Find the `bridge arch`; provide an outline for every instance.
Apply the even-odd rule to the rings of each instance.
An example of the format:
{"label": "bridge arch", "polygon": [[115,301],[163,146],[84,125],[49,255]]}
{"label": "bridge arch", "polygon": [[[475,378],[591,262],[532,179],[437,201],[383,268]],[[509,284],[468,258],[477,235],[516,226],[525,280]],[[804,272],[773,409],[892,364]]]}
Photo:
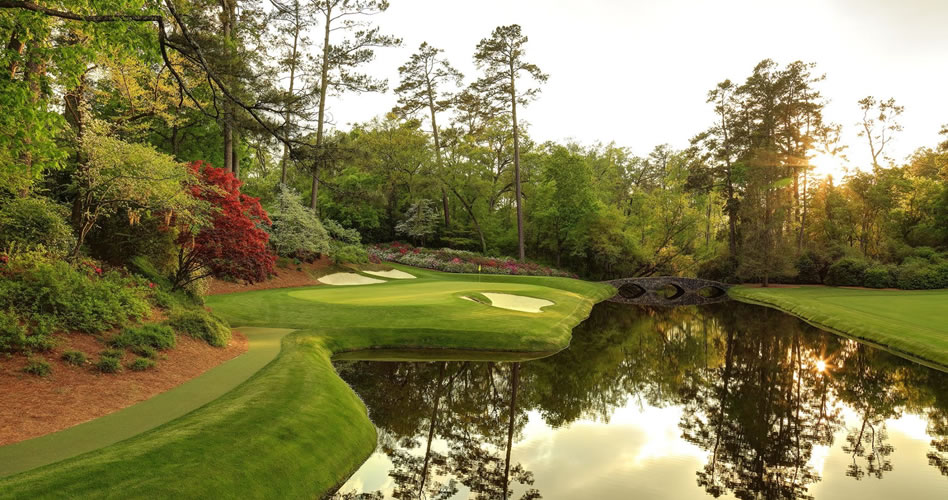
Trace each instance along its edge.
{"label": "bridge arch", "polygon": [[[659,306],[698,305],[714,303],[729,300],[727,290],[731,285],[714,281],[697,278],[675,277],[656,277],[626,278],[606,281],[617,289],[617,294],[609,300],[620,303]],[[676,292],[669,296],[661,292],[671,286]]]}

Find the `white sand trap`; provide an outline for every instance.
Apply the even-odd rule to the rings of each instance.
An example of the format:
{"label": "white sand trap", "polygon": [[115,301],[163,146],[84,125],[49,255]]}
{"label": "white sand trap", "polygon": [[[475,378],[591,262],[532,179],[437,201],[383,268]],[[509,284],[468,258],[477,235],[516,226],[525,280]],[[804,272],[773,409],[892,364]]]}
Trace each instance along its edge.
{"label": "white sand trap", "polygon": [[387,271],[364,271],[364,273],[385,278],[398,279],[415,279],[415,276],[405,272],[398,270],[394,269]]}
{"label": "white sand trap", "polygon": [[318,278],[319,282],[330,285],[363,285],[380,283],[384,283],[385,281],[367,277],[354,273],[334,273]]}
{"label": "white sand trap", "polygon": [[538,313],[542,312],[541,308],[555,304],[548,300],[509,294],[499,293],[481,293],[491,301],[491,305],[495,307],[524,312]]}

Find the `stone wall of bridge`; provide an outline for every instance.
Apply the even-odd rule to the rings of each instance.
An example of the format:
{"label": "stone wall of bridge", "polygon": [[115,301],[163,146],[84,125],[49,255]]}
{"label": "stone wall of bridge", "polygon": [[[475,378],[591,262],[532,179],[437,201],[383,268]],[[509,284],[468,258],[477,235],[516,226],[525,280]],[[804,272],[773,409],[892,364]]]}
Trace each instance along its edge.
{"label": "stone wall of bridge", "polygon": [[[618,292],[610,301],[614,302],[640,305],[661,306],[700,305],[721,302],[729,300],[727,290],[731,285],[705,279],[681,277],[642,277],[638,278],[627,278],[605,281],[616,288]],[[671,297],[666,296],[663,292],[670,286],[676,291]],[[698,292],[708,288],[712,293],[705,295]]]}

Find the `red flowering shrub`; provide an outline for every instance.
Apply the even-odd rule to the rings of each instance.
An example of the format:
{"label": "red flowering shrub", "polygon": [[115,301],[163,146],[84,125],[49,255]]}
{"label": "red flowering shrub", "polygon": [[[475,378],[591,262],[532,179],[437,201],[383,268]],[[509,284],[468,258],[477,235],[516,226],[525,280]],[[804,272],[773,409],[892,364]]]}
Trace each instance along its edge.
{"label": "red flowering shrub", "polygon": [[241,182],[230,172],[199,161],[189,165],[200,181],[189,187],[192,196],[208,203],[212,211],[208,215],[208,223],[197,227],[191,223],[181,226],[177,242],[180,247],[178,269],[172,286],[176,289],[206,276],[225,277],[252,282],[265,280],[272,272],[276,257],[269,252],[267,244],[269,236],[259,225],[271,225],[271,221],[257,199],[240,193]]}

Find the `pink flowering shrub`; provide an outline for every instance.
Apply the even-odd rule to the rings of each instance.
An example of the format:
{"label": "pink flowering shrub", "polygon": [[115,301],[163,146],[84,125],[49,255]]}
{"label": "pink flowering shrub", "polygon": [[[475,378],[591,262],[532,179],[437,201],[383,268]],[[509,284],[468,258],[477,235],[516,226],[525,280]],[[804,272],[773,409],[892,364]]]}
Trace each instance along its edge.
{"label": "pink flowering shrub", "polygon": [[519,275],[539,276],[576,277],[576,275],[531,262],[522,262],[509,258],[486,257],[472,252],[445,248],[435,249],[416,247],[396,241],[389,244],[378,244],[368,247],[369,260],[376,263],[384,261],[395,262],[411,266],[437,270],[446,272]]}

